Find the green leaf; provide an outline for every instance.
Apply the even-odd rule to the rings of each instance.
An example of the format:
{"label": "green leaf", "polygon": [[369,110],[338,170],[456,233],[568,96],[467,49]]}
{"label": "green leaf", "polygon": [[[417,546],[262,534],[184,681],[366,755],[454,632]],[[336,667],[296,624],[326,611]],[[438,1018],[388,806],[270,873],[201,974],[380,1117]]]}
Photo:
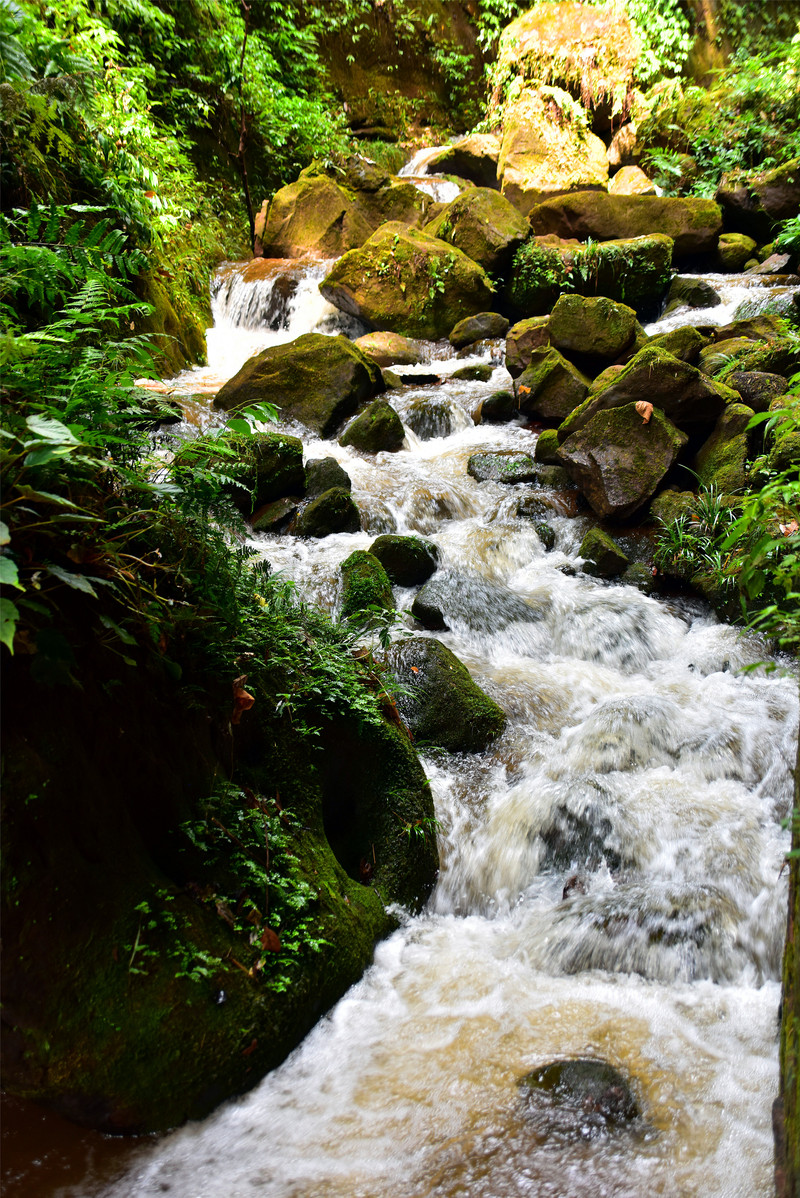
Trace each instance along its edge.
{"label": "green leaf", "polygon": [[38,438],[57,445],[68,445],[77,446],[82,444],[67,427],[60,421],[56,419],[34,415],[27,418],[26,423],[31,430]]}
{"label": "green leaf", "polygon": [[19,581],[17,566],[9,557],[3,556],[0,559],[0,584],[8,585],[16,588],[24,591],[24,587]]}
{"label": "green leaf", "polygon": [[62,569],[61,567],[51,565],[46,568],[48,573],[71,588],[91,595],[96,598],[97,593],[89,580],[83,575],[75,573]]}
{"label": "green leaf", "polygon": [[19,612],[14,603],[6,599],[0,598],[0,643],[5,644],[13,656],[13,641],[16,628],[19,618]]}
{"label": "green leaf", "polygon": [[107,615],[100,615],[101,624],[106,628],[116,633],[120,640],[127,645],[137,645],[136,638],[123,628]]}
{"label": "green leaf", "polygon": [[0,520],[0,547],[10,544],[10,531],[7,524]]}
{"label": "green leaf", "polygon": [[28,485],[17,484],[15,490],[23,497],[70,508],[78,510],[77,505],[57,494],[38,490]]}
{"label": "green leaf", "polygon": [[37,449],[30,451],[26,456],[23,462],[24,466],[29,467],[35,467],[44,465],[54,459],[60,459],[69,455],[73,451],[74,446],[64,446],[49,444]]}

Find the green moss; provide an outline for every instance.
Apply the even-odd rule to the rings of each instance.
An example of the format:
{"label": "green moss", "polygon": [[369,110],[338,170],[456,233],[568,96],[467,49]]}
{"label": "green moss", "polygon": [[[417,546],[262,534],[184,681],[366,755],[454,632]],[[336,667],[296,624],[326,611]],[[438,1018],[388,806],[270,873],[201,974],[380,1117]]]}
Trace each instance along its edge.
{"label": "green moss", "polygon": [[394,601],[391,584],[382,564],[372,553],[356,550],[342,564],[340,568],[343,581],[343,598],[341,612],[342,618],[358,615],[376,607],[388,611],[394,610]]}
{"label": "green moss", "polygon": [[404,587],[408,587],[424,583],[436,569],[439,557],[439,550],[435,544],[421,537],[390,534],[378,536],[368,551],[377,558],[384,568],[391,583]]}
{"label": "green moss", "polygon": [[377,400],[356,417],[339,439],[339,445],[351,446],[364,452],[375,453],[382,451],[395,452],[401,448],[405,437],[405,432],[400,418],[391,406],[383,400]]}

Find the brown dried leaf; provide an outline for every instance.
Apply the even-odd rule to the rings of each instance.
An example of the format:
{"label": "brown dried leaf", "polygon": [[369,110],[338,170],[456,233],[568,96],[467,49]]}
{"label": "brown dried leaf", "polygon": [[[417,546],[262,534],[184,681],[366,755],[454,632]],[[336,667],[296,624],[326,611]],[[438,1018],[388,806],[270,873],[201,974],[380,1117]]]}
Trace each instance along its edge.
{"label": "brown dried leaf", "polygon": [[281,942],[276,932],[272,928],[266,927],[261,935],[261,946],[265,951],[274,952],[280,952],[281,948]]}
{"label": "brown dried leaf", "polygon": [[635,409],[643,418],[643,423],[646,424],[650,422],[653,410],[653,404],[647,401],[637,401],[635,404]]}

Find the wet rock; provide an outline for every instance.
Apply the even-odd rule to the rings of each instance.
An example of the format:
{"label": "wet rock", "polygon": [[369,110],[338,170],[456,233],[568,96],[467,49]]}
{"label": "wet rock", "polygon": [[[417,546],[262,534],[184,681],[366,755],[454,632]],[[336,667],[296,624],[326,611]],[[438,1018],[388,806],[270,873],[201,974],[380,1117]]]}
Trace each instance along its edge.
{"label": "wet rock", "polygon": [[516,451],[505,450],[493,452],[483,452],[471,455],[468,461],[467,473],[479,482],[491,481],[511,484],[536,482],[541,469],[530,455]]}
{"label": "wet rock", "polygon": [[668,316],[674,311],[685,306],[692,308],[708,308],[719,306],[722,301],[717,291],[705,280],[694,277],[675,276],[670,285],[664,316]]}
{"label": "wet rock", "polygon": [[661,492],[654,497],[650,505],[650,514],[652,518],[668,524],[685,515],[690,515],[696,506],[696,495],[692,490],[680,491],[669,489]]}
{"label": "wet rock", "polygon": [[396,452],[402,447],[405,435],[402,423],[398,415],[388,403],[382,400],[376,400],[358,415],[339,438],[339,444],[343,446],[351,446],[363,452],[376,453],[381,451]]}
{"label": "wet rock", "polygon": [[757,265],[748,268],[747,273],[753,275],[780,275],[789,273],[791,269],[792,255],[787,253],[773,253]]}
{"label": "wet rock", "polygon": [[528,219],[535,234],[555,234],[559,237],[603,241],[618,238],[626,239],[652,235],[656,233],[665,234],[674,242],[673,254],[676,259],[714,251],[722,226],[722,216],[719,206],[712,200],[690,197],[618,196],[599,191],[584,191],[547,200],[533,209]]}
{"label": "wet rock", "polygon": [[609,183],[609,194],[618,195],[656,195],[655,183],[638,167],[634,165],[628,165],[618,170]]}
{"label": "wet rock", "polygon": [[256,403],[269,402],[277,405],[282,419],[295,420],[326,438],[362,404],[384,391],[384,385],[379,367],[344,337],[331,337],[310,333],[285,344],[268,348],[253,356],[220,390],[213,401],[215,407],[231,411]]}
{"label": "wet rock", "polygon": [[737,492],[745,487],[747,479],[747,462],[750,455],[749,438],[746,429],[754,414],[753,409],[742,404],[729,404],[720,416],[711,435],[698,452],[695,467],[701,484],[708,487],[712,485],[721,493],[727,495]]}
{"label": "wet rock", "polygon": [[302,462],[302,442],[296,437],[273,433],[257,433],[249,437],[236,439],[235,444],[240,456],[238,462],[232,466],[229,459],[215,459],[213,443],[204,438],[182,443],[175,454],[175,466],[179,476],[183,471],[192,472],[201,453],[203,464],[216,461],[225,468],[225,473],[237,476],[238,484],[227,484],[225,489],[238,509],[248,518],[254,511],[284,496],[304,494],[306,487],[305,473]]}
{"label": "wet rock", "polygon": [[534,457],[535,461],[544,463],[557,465],[559,462],[558,455],[558,437],[557,430],[553,429],[545,429],[539,434],[534,453]]}
{"label": "wet rock", "polygon": [[526,1095],[529,1113],[536,1129],[542,1133],[573,1137],[578,1140],[591,1138],[628,1125],[640,1117],[640,1107],[629,1083],[619,1071],[604,1061],[593,1059],[572,1059],[553,1062],[538,1068],[520,1080],[520,1087]]}
{"label": "wet rock", "polygon": [[280,531],[287,526],[297,511],[302,499],[297,497],[283,497],[259,508],[252,517],[252,526],[254,532],[275,533]]}
{"label": "wet rock", "polygon": [[425,398],[414,401],[405,412],[405,423],[420,439],[425,440],[449,436],[458,429],[458,416],[453,402],[447,399]]}
{"label": "wet rock", "polygon": [[783,376],[767,372],[755,371],[737,371],[727,375],[726,384],[739,393],[742,401],[757,412],[767,412],[773,400],[785,394],[788,388],[788,382]]}
{"label": "wet rock", "polygon": [[753,256],[756,249],[756,241],[744,234],[732,232],[727,232],[720,235],[717,250],[717,266],[721,271],[738,273],[742,271]]}
{"label": "wet rock", "polygon": [[342,579],[342,605],[340,615],[342,619],[362,614],[369,615],[369,609],[378,608],[388,612],[394,609],[394,601],[391,584],[382,564],[372,553],[358,550],[352,553],[342,564],[340,568]]}
{"label": "wet rock", "polygon": [[630,516],[647,502],[675,461],[687,438],[659,409],[655,408],[648,424],[644,424],[633,403],[621,407],[596,412],[582,428],[562,442],[559,455],[567,470],[598,516],[622,518]]}
{"label": "wet rock", "polygon": [[508,199],[494,189],[477,187],[466,190],[453,200],[437,218],[425,226],[425,232],[456,247],[493,275],[503,274],[509,265],[514,252],[529,235],[530,230],[526,220]]}
{"label": "wet rock", "polygon": [[301,510],[291,530],[298,537],[320,538],[337,532],[355,532],[359,530],[361,523],[359,512],[348,490],[341,487],[333,487],[313,499]]}
{"label": "wet rock", "polygon": [[559,872],[578,869],[594,872],[604,867],[615,873],[621,869],[622,861],[616,842],[611,821],[599,812],[596,805],[589,801],[583,810],[575,811],[562,804],[555,807],[539,831],[543,852],[542,863],[545,868]]}
{"label": "wet rock", "polygon": [[724,340],[716,341],[702,350],[698,360],[698,369],[708,376],[712,376],[727,366],[732,358],[739,353],[752,347],[752,341],[746,337],[735,337]]}
{"label": "wet rock", "polygon": [[376,539],[370,547],[369,551],[382,565],[391,583],[403,587],[409,587],[419,585],[427,581],[437,568],[439,559],[439,548],[432,542],[416,536],[396,535],[382,535]]}
{"label": "wet rock", "polygon": [[502,629],[515,622],[536,622],[543,613],[506,588],[478,576],[452,571],[440,571],[418,591],[411,610],[414,617],[425,627],[432,630],[443,630],[453,622],[465,624],[473,630],[489,633]]}
{"label": "wet rock", "polygon": [[518,414],[517,400],[513,392],[503,390],[495,392],[482,402],[480,410],[480,423],[504,423],[513,420]]}
{"label": "wet rock", "polygon": [[406,385],[400,375],[388,369],[384,368],[382,372],[384,383],[387,390],[397,390],[401,389]]}
{"label": "wet rock", "polygon": [[323,176],[314,178],[303,177],[276,192],[267,210],[256,219],[255,235],[262,256],[268,258],[292,258],[315,254],[321,257],[337,257],[367,240],[373,229],[361,210],[348,194],[331,179]]}
{"label": "wet rock", "polygon": [[497,161],[501,141],[493,134],[473,134],[458,141],[438,154],[436,158],[428,164],[429,173],[452,174],[473,183],[478,187],[497,188]]}
{"label": "wet rock", "polygon": [[517,322],[508,332],[506,339],[506,367],[513,379],[518,377],[529,364],[532,351],[549,344],[549,317],[542,315]]}
{"label": "wet rock", "polygon": [[652,568],[643,563],[634,562],[628,565],[621,575],[619,580],[623,584],[633,586],[646,595],[652,595],[657,588],[657,583]]}
{"label": "wet rock", "polygon": [[494,367],[487,363],[480,363],[474,365],[466,366],[453,371],[450,376],[452,380],[459,381],[470,381],[487,382],[491,379]]}
{"label": "wet rock", "polygon": [[554,347],[542,348],[531,352],[529,364],[514,384],[520,411],[546,421],[562,421],[583,402],[589,387],[589,379]]}
{"label": "wet rock", "polygon": [[694,365],[698,361],[701,350],[708,344],[709,339],[692,326],[682,326],[652,338],[648,341],[649,346],[663,349],[674,357]]}
{"label": "wet rock", "polygon": [[334,457],[310,460],[306,464],[306,494],[308,498],[315,497],[332,488],[343,488],[349,492],[353,486],[348,474]]}
{"label": "wet rock", "polygon": [[506,719],[504,712],[471,678],[468,670],[452,652],[440,642],[426,637],[418,637],[393,644],[386,654],[386,665],[400,684],[397,700],[398,710],[410,729],[417,745],[433,745],[451,752],[477,752],[484,748],[502,732]]}
{"label": "wet rock", "polygon": [[548,321],[548,332],[551,345],[564,353],[611,360],[618,358],[633,340],[637,324],[636,312],[626,305],[616,303],[605,297],[592,298],[575,295],[562,295],[556,303]]}
{"label": "wet rock", "polygon": [[609,534],[598,528],[593,528],[586,533],[578,551],[580,557],[585,559],[584,572],[593,576],[603,578],[611,578],[623,573],[630,563],[628,558],[617,543]]}
{"label": "wet rock", "polygon": [[778,222],[796,215],[800,207],[800,159],[794,159],[772,170],[755,172],[733,171],[722,176],[716,198],[724,212],[726,229],[744,233],[756,239],[758,243],[768,242],[774,234]]}
{"label": "wet rock", "polygon": [[556,539],[556,535],[552,526],[546,523],[541,522],[535,525],[534,529],[541,543],[546,551],[550,551],[555,547]]}
{"label": "wet rock", "polygon": [[321,294],[335,306],[366,321],[378,329],[392,331],[410,337],[436,340],[447,336],[460,318],[488,310],[492,296],[492,285],[482,268],[458,249],[421,231],[407,228],[397,223],[383,225],[362,247],[343,255],[320,286]]}
{"label": "wet rock", "polygon": [[381,367],[393,365],[416,365],[425,360],[426,347],[418,341],[393,333],[383,331],[366,334],[352,343]]}
{"label": "wet rock", "polygon": [[450,344],[458,350],[476,341],[504,337],[509,327],[509,322],[506,317],[494,312],[484,312],[458,322],[449,335]]}

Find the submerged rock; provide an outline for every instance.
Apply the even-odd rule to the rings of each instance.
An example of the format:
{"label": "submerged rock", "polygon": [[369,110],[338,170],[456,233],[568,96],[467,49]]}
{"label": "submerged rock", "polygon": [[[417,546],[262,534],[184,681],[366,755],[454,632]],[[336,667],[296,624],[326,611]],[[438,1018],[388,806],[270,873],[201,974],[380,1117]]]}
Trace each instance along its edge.
{"label": "submerged rock", "polygon": [[479,482],[491,481],[508,484],[529,483],[536,482],[541,469],[530,455],[519,451],[502,450],[494,452],[481,452],[470,456],[467,467],[467,473]]}
{"label": "submerged rock", "polygon": [[611,578],[623,573],[629,564],[628,557],[610,535],[598,528],[593,528],[586,533],[578,551],[579,556],[585,559],[584,572],[597,577]]}
{"label": "submerged rock", "polygon": [[519,1084],[527,1100],[529,1114],[537,1131],[544,1135],[568,1136],[577,1140],[589,1139],[632,1123],[640,1117],[640,1107],[630,1084],[619,1071],[605,1061],[593,1059],[566,1059],[541,1066],[521,1079]]}
{"label": "submerged rock", "polygon": [[450,436],[458,426],[458,414],[451,399],[423,398],[414,401],[405,412],[405,423],[422,440]]}
{"label": "submerged rock", "polygon": [[466,624],[471,629],[488,633],[500,630],[515,622],[535,622],[542,618],[543,611],[536,608],[507,588],[476,575],[469,575],[454,571],[440,571],[420,589],[412,606],[412,614],[427,629],[442,630],[450,626],[451,622]]}

